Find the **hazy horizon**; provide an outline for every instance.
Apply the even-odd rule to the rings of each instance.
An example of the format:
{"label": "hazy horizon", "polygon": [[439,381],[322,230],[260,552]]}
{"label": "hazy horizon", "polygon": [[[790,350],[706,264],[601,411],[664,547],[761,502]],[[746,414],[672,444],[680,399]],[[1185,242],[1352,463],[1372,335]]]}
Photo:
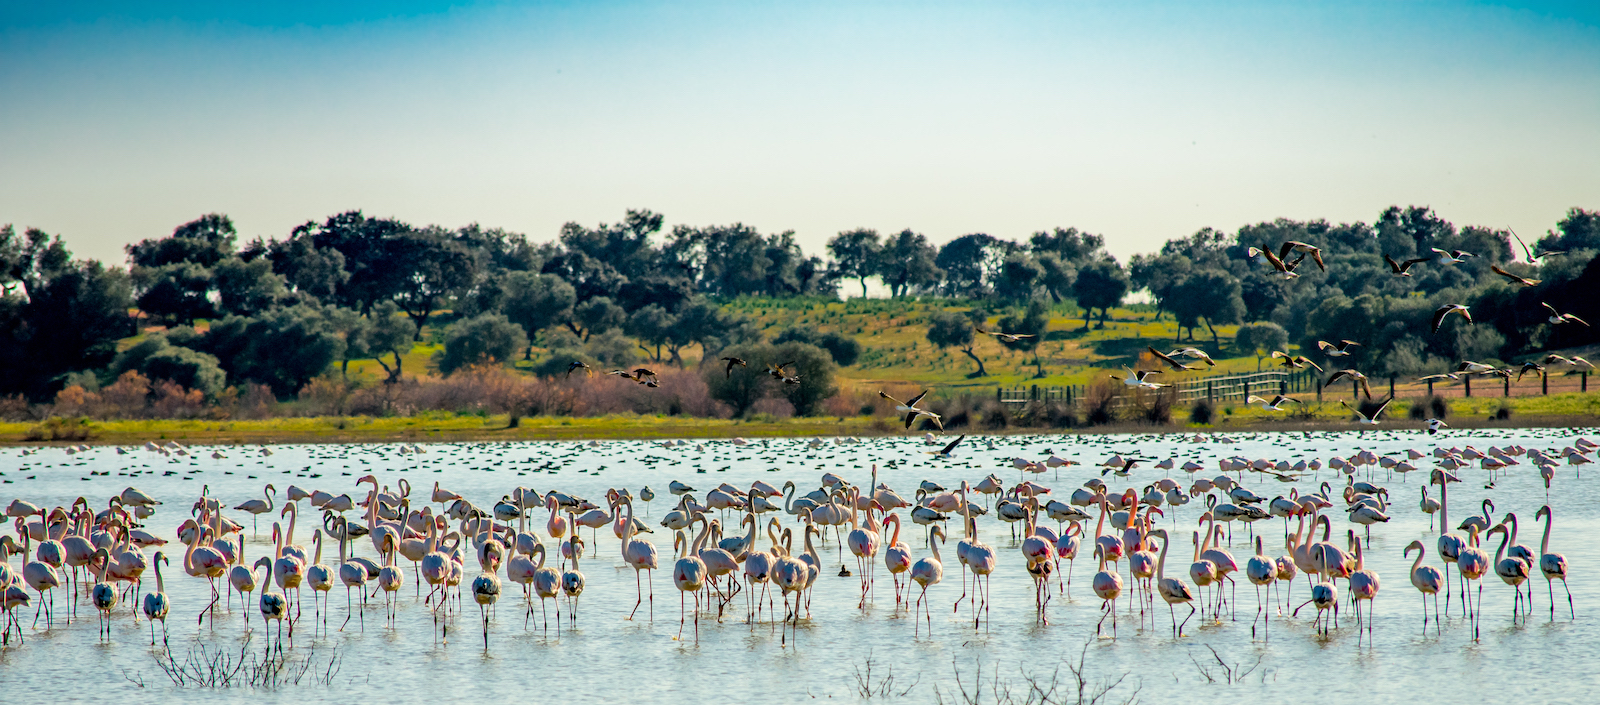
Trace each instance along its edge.
{"label": "hazy horizon", "polygon": [[231,215],[243,238],[284,238],[295,225],[351,209],[421,225],[500,227],[550,241],[564,222],[617,222],[628,208],[650,208],[674,224],[748,223],[767,233],[793,229],[811,254],[841,229],[913,229],[941,242],[975,231],[1014,240],[1058,225],[1101,233],[1121,260],[1207,226],[1228,231],[1277,217],[1371,222],[1387,205],[1427,205],[1452,222],[1544,233],[1571,207],[1600,208],[1600,9],[1574,3],[1139,4],[962,4],[510,3],[348,3],[335,7],[222,8],[169,1],[128,10],[111,3],[0,9],[0,222],[61,234],[78,256],[123,263],[122,247],[212,211]]}

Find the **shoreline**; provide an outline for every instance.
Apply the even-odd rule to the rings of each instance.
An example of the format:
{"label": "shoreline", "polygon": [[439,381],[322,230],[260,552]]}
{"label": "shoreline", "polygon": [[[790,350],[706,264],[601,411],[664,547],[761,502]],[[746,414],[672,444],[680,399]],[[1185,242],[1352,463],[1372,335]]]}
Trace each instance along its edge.
{"label": "shoreline", "polygon": [[[187,445],[490,442],[755,438],[920,436],[925,430],[903,431],[900,425],[884,417],[806,418],[741,420],[643,416],[567,417],[523,417],[514,427],[504,414],[483,416],[353,417],[308,417],[250,420],[115,420],[65,424],[73,435],[86,430],[87,436],[28,440],[45,422],[0,422],[0,447],[141,445],[147,441],[179,441]],[[1261,416],[1243,416],[1210,425],[1180,423],[1158,426],[1126,422],[1067,428],[1042,427],[958,428],[947,430],[943,435],[996,436],[1052,434],[1058,435],[1283,433],[1364,430],[1421,432],[1424,422],[1407,418],[1382,421],[1376,428],[1349,421],[1318,419],[1297,421]],[[1600,416],[1585,414],[1528,415],[1502,420],[1457,417],[1450,420],[1450,431],[1485,429],[1536,428],[1600,428]]]}

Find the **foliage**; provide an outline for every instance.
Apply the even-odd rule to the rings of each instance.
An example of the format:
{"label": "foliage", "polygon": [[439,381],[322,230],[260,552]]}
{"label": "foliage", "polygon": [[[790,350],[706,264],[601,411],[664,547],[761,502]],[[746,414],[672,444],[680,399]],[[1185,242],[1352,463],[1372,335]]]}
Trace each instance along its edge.
{"label": "foliage", "polygon": [[1288,332],[1281,326],[1272,322],[1262,322],[1240,326],[1236,333],[1234,347],[1242,354],[1255,356],[1257,360],[1257,370],[1261,368],[1261,361],[1273,351],[1286,351],[1288,347]]}
{"label": "foliage", "polygon": [[510,361],[527,347],[528,341],[521,327],[513,323],[504,314],[486,313],[451,325],[446,332],[444,349],[437,354],[434,360],[440,372],[447,376],[466,366]]}
{"label": "foliage", "polygon": [[[806,416],[820,412],[821,402],[837,392],[834,376],[836,368],[831,356],[826,350],[803,342],[792,341],[781,343],[752,343],[732,345],[722,351],[724,355],[747,360],[747,366],[736,366],[729,370],[711,359],[703,363],[701,372],[712,397],[729,405],[737,417],[755,408],[760,400],[771,397],[787,399],[797,415]],[[767,365],[791,363],[784,367],[785,374],[798,378],[798,384],[788,384],[777,379],[768,373]]]}
{"label": "foliage", "polygon": [[786,329],[773,338],[773,343],[778,344],[794,341],[814,345],[828,351],[834,363],[839,366],[846,367],[855,364],[860,355],[861,347],[853,338],[834,332],[821,332],[810,326],[794,326]]}

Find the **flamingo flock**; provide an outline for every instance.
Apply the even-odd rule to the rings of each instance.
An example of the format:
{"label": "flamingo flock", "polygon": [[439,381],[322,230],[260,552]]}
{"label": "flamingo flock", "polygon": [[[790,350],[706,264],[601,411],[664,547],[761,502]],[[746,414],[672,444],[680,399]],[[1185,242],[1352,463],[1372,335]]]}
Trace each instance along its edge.
{"label": "flamingo flock", "polygon": [[[1358,643],[1372,642],[1381,577],[1367,565],[1373,531],[1402,509],[1375,474],[1404,478],[1431,457],[1419,508],[1440,531],[1433,545],[1442,567],[1428,564],[1428,545],[1410,540],[1400,556],[1411,561],[1407,579],[1423,600],[1423,630],[1438,634],[1456,602],[1474,641],[1481,636],[1483,584],[1490,573],[1513,591],[1513,621],[1526,620],[1533,611],[1535,578],[1546,580],[1549,619],[1558,617],[1554,582],[1562,582],[1570,619],[1576,619],[1565,557],[1551,550],[1554,522],[1551,506],[1527,507],[1543,528],[1538,552],[1519,542],[1520,518],[1487,499],[1459,525],[1450,524],[1450,491],[1477,460],[1489,483],[1529,461],[1543,469],[1593,456],[1600,446],[1580,438],[1564,450],[1446,448],[1381,455],[1365,449],[1327,462],[1224,458],[1215,477],[1201,477],[1199,463],[1183,463],[1189,487],[1171,477],[1127,482],[1140,458],[1112,456],[1078,486],[1048,486],[1024,477],[1013,484],[992,473],[962,480],[953,489],[923,480],[908,499],[878,478],[877,464],[854,483],[843,474],[823,473],[814,491],[788,482],[721,483],[703,492],[677,479],[667,487],[676,504],[650,523],[636,515],[633,490],[615,486],[593,501],[573,493],[519,486],[481,505],[438,484],[414,505],[409,481],[385,487],[374,473],[359,476],[350,486],[310,490],[290,486],[280,504],[274,484],[231,510],[204,485],[197,496],[167,498],[184,516],[175,526],[162,520],[167,504],[132,487],[107,498],[100,512],[84,497],[67,506],[43,507],[17,497],[4,508],[16,532],[0,539],[0,589],[5,641],[72,621],[82,600],[95,609],[101,639],[112,639],[110,624],[124,614],[150,623],[150,644],[165,640],[175,608],[205,630],[226,617],[237,597],[247,626],[254,611],[269,632],[268,649],[292,648],[310,588],[313,630],[328,631],[331,592],[342,584],[347,597],[338,629],[365,629],[366,605],[381,597],[384,625],[394,627],[403,601],[419,601],[430,613],[436,637],[446,640],[468,596],[478,608],[484,650],[500,607],[520,602],[525,628],[551,632],[548,600],[556,600],[554,633],[576,626],[586,579],[579,566],[609,527],[621,566],[634,572],[637,598],[625,619],[653,622],[653,576],[663,565],[651,536],[659,526],[671,536],[670,585],[681,595],[677,639],[699,639],[702,619],[782,626],[784,647],[796,639],[824,572],[853,577],[861,611],[877,604],[878,562],[892,581],[894,613],[908,612],[917,638],[936,629],[933,615],[949,557],[962,583],[951,613],[967,610],[963,629],[986,630],[993,609],[992,578],[1028,574],[1038,626],[1049,626],[1052,598],[1070,595],[1074,563],[1084,552],[1095,563],[1089,589],[1100,602],[1095,634],[1116,640],[1124,618],[1156,632],[1156,597],[1169,606],[1169,636],[1180,640],[1197,614],[1208,625],[1236,621],[1240,575],[1256,590],[1251,638],[1270,639],[1272,621],[1294,619],[1308,606],[1318,634],[1340,629],[1340,610],[1353,608]],[[203,603],[175,605],[167,594],[164,570],[174,557],[189,578],[206,581],[211,596]],[[1268,497],[1255,482],[1296,480],[1320,472],[1333,473],[1316,491]],[[244,549],[262,514],[269,520],[270,553],[249,561]],[[993,547],[980,536],[980,517],[1006,522],[1011,539]],[[310,528],[312,552],[295,541],[302,505],[322,518]],[[1051,454],[1050,461],[1011,463],[1025,474],[1079,465]],[[1240,532],[1251,552],[1242,565],[1231,551]],[[1293,588],[1303,575],[1310,597],[1293,607]],[[1152,463],[1156,471],[1181,469],[1174,458]],[[328,542],[337,547],[337,564],[323,563]],[[155,591],[145,592],[145,568],[153,568]],[[24,630],[20,614],[31,605],[34,622]],[[657,497],[647,486],[636,493],[647,505]],[[959,440],[934,455],[950,458]],[[373,559],[355,555],[369,541]],[[856,560],[854,574],[845,563],[844,550]],[[1187,532],[1191,547],[1173,547]]]}

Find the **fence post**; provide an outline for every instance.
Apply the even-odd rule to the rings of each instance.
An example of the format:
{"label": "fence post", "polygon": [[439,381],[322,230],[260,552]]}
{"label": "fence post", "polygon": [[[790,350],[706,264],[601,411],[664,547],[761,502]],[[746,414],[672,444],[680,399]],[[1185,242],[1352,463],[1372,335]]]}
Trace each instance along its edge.
{"label": "fence post", "polygon": [[1391,399],[1395,397],[1395,388],[1396,376],[1392,374],[1389,379],[1389,395]]}
{"label": "fence post", "polygon": [[1208,403],[1214,403],[1215,400],[1214,395],[1213,382],[1210,380],[1206,380],[1206,395]]}
{"label": "fence post", "polygon": [[1509,397],[1509,393],[1511,381],[1509,376],[1503,378],[1503,397]]}
{"label": "fence post", "polygon": [[1069,406],[1074,403],[1073,398],[1073,391],[1074,387],[1071,385],[1066,386],[1066,402]]}
{"label": "fence post", "polygon": [[1318,403],[1322,403],[1323,383],[1319,376],[1316,386],[1316,394]]}
{"label": "fence post", "polygon": [[1581,374],[1581,391],[1587,392],[1587,383],[1588,371],[1583,371]]}
{"label": "fence post", "polygon": [[1032,385],[1030,392],[1030,401],[1039,401],[1039,389],[1037,384]]}
{"label": "fence post", "polygon": [[1544,395],[1549,395],[1548,386],[1548,371],[1541,371],[1542,393]]}
{"label": "fence post", "polygon": [[1434,383],[1431,379],[1427,381],[1428,394],[1431,398],[1434,394]]}
{"label": "fence post", "polygon": [[996,399],[997,403],[1003,403],[1004,400],[1003,389],[1002,387],[997,387],[996,392]]}
{"label": "fence post", "polygon": [[1470,381],[1471,377],[1467,375],[1463,375],[1461,378],[1464,384],[1464,396],[1470,398],[1472,395],[1472,390]]}
{"label": "fence post", "polygon": [[1248,379],[1246,379],[1243,384],[1243,392],[1242,397],[1247,400],[1250,395],[1250,383]]}
{"label": "fence post", "polygon": [[1351,379],[1352,391],[1352,400],[1359,402],[1360,396],[1360,389],[1359,385],[1355,379]]}

